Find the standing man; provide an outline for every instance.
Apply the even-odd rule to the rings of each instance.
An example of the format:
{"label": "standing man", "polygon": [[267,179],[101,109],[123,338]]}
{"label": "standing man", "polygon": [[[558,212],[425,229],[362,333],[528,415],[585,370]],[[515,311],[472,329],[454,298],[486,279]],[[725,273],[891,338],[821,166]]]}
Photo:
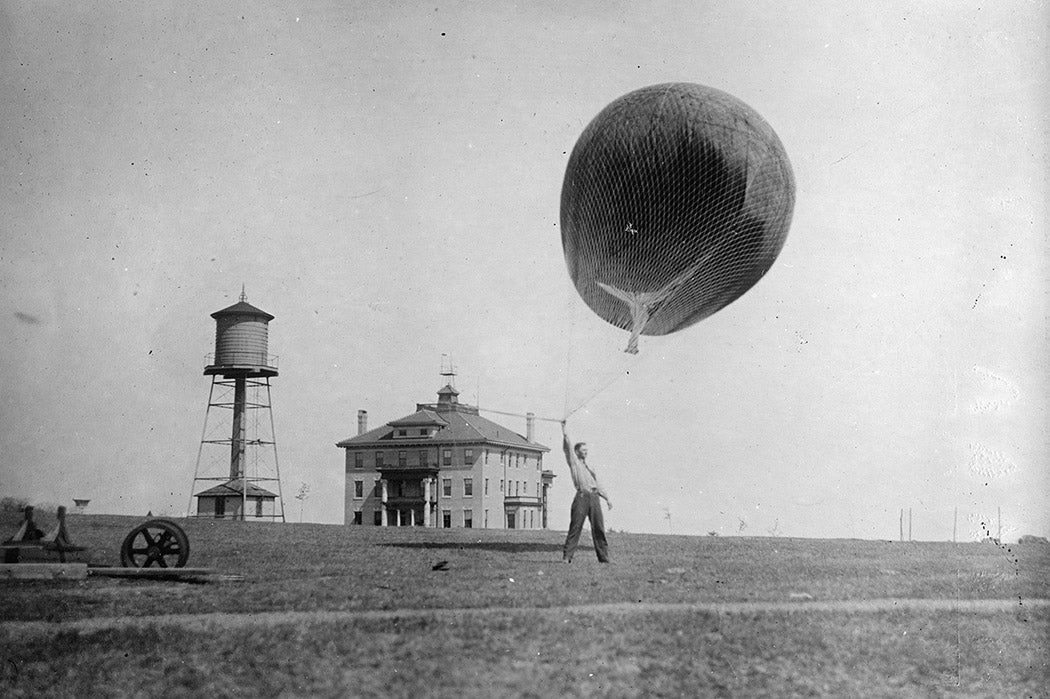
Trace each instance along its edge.
{"label": "standing man", "polygon": [[566,429],[566,423],[563,419],[563,448],[573,483],[577,491],[571,506],[571,517],[569,529],[563,550],[563,562],[571,562],[581,535],[584,521],[589,518],[595,551],[599,562],[604,563],[609,562],[607,546],[600,501],[603,497],[611,511],[612,505],[593,469],[586,461],[588,451],[586,444],[582,442],[572,445]]}

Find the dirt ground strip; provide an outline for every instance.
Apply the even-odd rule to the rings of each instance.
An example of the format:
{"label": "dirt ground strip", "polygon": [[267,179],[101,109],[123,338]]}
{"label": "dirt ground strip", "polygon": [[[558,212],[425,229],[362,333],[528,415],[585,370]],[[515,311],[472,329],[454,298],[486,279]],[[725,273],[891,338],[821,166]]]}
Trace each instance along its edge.
{"label": "dirt ground strip", "polygon": [[952,611],[978,614],[1019,613],[1050,608],[1050,599],[985,599],[971,600],[919,599],[886,599],[786,602],[658,603],[617,603],[540,607],[490,607],[443,609],[414,608],[397,610],[281,612],[184,614],[98,618],[59,622],[20,621],[0,623],[0,634],[9,638],[23,638],[68,631],[89,632],[117,629],[175,626],[185,629],[268,627],[280,624],[325,623],[361,620],[421,618],[441,618],[524,612],[553,615],[573,614],[628,615],[637,613],[702,612],[725,615],[775,613],[803,614],[811,612],[832,613],[874,613],[892,611]]}

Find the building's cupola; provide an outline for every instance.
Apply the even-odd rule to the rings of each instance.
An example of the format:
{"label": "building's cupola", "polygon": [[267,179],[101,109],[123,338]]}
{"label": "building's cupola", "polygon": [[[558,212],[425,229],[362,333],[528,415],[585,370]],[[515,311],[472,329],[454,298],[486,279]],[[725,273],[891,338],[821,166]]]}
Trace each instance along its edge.
{"label": "building's cupola", "polygon": [[458,405],[458,398],[459,392],[450,385],[447,385],[438,391],[438,405],[439,409],[454,410],[454,406]]}

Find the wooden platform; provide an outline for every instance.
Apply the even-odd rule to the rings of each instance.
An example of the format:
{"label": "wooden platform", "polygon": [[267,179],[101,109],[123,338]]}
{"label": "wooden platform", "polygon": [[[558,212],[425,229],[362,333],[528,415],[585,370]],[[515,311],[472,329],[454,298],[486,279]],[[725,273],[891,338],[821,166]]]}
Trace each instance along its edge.
{"label": "wooden platform", "polygon": [[25,562],[27,563],[0,564],[0,579],[31,579],[54,580],[76,580],[88,578],[88,565],[84,563],[45,563]]}
{"label": "wooden platform", "polygon": [[213,569],[205,568],[135,568],[113,567],[89,567],[88,575],[97,576],[151,580],[194,581],[242,581],[244,576],[222,574]]}
{"label": "wooden platform", "polygon": [[80,580],[93,576],[146,580],[196,582],[236,582],[243,581],[243,576],[226,574],[207,568],[135,568],[90,566],[86,563],[50,563],[25,562],[10,564],[0,564],[0,580],[9,579],[32,580]]}

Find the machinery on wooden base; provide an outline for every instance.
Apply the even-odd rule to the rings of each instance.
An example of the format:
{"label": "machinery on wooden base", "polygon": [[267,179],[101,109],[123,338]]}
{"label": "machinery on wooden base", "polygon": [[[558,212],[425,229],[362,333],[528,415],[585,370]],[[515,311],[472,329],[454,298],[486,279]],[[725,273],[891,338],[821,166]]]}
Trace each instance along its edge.
{"label": "machinery on wooden base", "polygon": [[[128,577],[162,579],[187,579],[213,576],[215,572],[209,569],[186,568],[190,550],[189,539],[182,527],[168,519],[150,519],[134,527],[123,539],[120,550],[121,568],[90,566],[85,563],[67,563],[66,554],[88,550],[71,542],[66,526],[66,507],[58,507],[56,525],[46,534],[34,522],[34,508],[27,507],[23,509],[24,519],[16,533],[1,544],[0,548],[4,551],[3,577],[18,578],[83,578],[89,574],[116,577]],[[58,555],[59,563],[42,563],[37,553]],[[23,553],[33,552],[33,562],[21,562]],[[236,576],[221,576],[226,580]]]}

